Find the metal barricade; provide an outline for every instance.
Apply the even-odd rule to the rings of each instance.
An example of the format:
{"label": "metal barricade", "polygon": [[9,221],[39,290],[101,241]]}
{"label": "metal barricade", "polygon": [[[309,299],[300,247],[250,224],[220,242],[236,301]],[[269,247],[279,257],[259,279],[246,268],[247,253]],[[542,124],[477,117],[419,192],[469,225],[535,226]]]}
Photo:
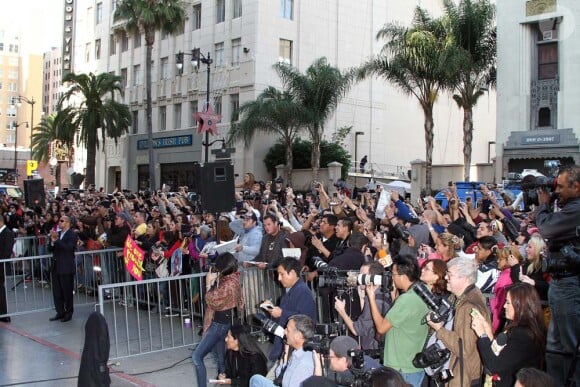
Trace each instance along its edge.
{"label": "metal barricade", "polygon": [[[31,313],[41,311],[50,310],[54,308],[51,284],[51,266],[52,254],[18,257],[0,261],[0,275],[4,278],[7,309],[7,314],[0,315],[0,317],[5,317]],[[76,266],[75,283],[75,292],[74,301],[75,305],[85,305],[96,304],[97,285],[114,281],[120,282],[120,277],[113,272],[116,271],[122,274],[122,259],[116,256],[122,249],[99,250],[85,251],[75,253]],[[104,278],[102,266],[111,271],[111,275]]]}
{"label": "metal barricade", "polygon": [[47,240],[47,235],[40,235],[38,236],[28,236],[16,237],[13,249],[14,255],[16,257],[27,257],[43,255],[47,254],[46,244]]}
{"label": "metal barricade", "polygon": [[[99,306],[108,323],[111,343],[110,358],[120,358],[192,345],[199,343],[205,309],[203,305],[206,272],[172,277],[148,279],[99,286]],[[265,271],[251,268],[249,269],[240,269],[243,295],[246,305],[242,316],[239,316],[244,324],[251,325],[257,324],[252,318],[262,300],[270,299],[276,304],[284,291],[276,279],[275,271]],[[195,295],[196,290],[199,289],[199,296]],[[254,331],[260,330],[256,326]],[[194,281],[198,281],[197,287]]]}

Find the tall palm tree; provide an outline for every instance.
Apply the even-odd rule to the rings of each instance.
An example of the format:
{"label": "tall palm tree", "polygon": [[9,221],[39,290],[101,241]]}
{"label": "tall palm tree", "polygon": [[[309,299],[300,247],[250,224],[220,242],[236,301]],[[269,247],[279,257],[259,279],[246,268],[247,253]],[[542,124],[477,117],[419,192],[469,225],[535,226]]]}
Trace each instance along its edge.
{"label": "tall palm tree", "polygon": [[307,114],[301,104],[297,102],[292,94],[287,91],[281,91],[269,85],[255,100],[244,103],[237,112],[233,112],[231,121],[235,122],[235,118],[239,116],[240,120],[233,124],[228,135],[228,144],[242,140],[247,148],[255,135],[259,132],[277,135],[281,138],[285,146],[285,167],[288,181],[291,185],[293,164],[292,144],[303,126],[307,121]]}
{"label": "tall palm tree", "polygon": [[455,67],[454,76],[450,88],[454,93],[453,98],[457,104],[463,111],[463,135],[464,177],[465,181],[469,181],[474,127],[473,118],[473,108],[484,93],[484,85],[488,87],[494,85],[496,56],[495,6],[487,0],[463,0],[457,5],[453,0],[445,0],[444,4],[449,33],[453,39],[456,50],[448,63]]}
{"label": "tall palm tree", "polygon": [[[95,74],[82,74],[68,73],[62,81],[69,84],[68,90],[64,93],[59,102],[58,107],[60,119],[76,127],[78,132],[77,144],[83,144],[87,151],[86,178],[86,184],[95,184],[95,167],[96,151],[100,148],[99,133],[100,129],[103,146],[107,137],[113,138],[116,142],[126,132],[131,124],[131,115],[128,106],[113,99],[115,92],[122,94],[121,77],[107,73]],[[63,108],[66,102],[67,107]]]}
{"label": "tall palm tree", "polygon": [[418,101],[423,111],[424,117],[424,130],[426,153],[426,191],[431,193],[434,128],[433,107],[440,92],[448,82],[449,74],[449,69],[445,62],[451,45],[446,35],[445,28],[440,19],[434,19],[422,8],[416,7],[413,22],[409,28],[390,23],[384,26],[377,34],[377,39],[384,39],[385,43],[380,55],[363,64],[357,71],[357,78],[362,79],[372,75],[382,77],[396,86],[405,94],[414,96]]}
{"label": "tall palm tree", "polygon": [[119,0],[117,4],[114,15],[114,21],[125,21],[125,28],[127,32],[144,32],[146,51],[145,69],[146,87],[146,123],[148,139],[149,171],[150,189],[152,193],[155,189],[156,178],[155,173],[155,164],[153,148],[152,107],[152,83],[151,74],[152,52],[153,46],[155,42],[155,33],[159,30],[166,33],[171,34],[182,31],[186,16],[182,0]]}
{"label": "tall palm tree", "polygon": [[323,137],[324,125],[336,110],[338,104],[351,87],[352,83],[352,77],[350,73],[344,72],[330,65],[326,58],[322,57],[314,61],[303,74],[295,67],[285,64],[276,64],[275,68],[283,83],[285,89],[298,101],[302,104],[310,116],[307,126],[312,142],[311,165],[313,169],[313,177],[317,179],[320,166],[320,144]]}

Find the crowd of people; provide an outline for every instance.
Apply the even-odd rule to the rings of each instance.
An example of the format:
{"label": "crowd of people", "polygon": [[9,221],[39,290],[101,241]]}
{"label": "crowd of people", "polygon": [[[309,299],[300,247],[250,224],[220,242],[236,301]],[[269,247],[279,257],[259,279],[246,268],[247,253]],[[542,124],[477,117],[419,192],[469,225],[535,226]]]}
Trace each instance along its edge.
{"label": "crowd of people", "polygon": [[[211,267],[205,283],[192,282],[188,302],[205,304],[204,336],[192,356],[199,387],[208,383],[203,358],[211,351],[218,355],[218,379],[227,384],[258,386],[273,384],[266,376],[268,366],[275,365],[278,385],[291,386],[317,382],[320,355],[331,365],[327,381],[339,383],[331,377],[333,367],[342,372],[351,369],[357,378],[367,377],[368,385],[416,385],[483,386],[485,382],[498,386],[533,386],[535,372],[548,371],[553,385],[580,384],[580,367],[574,367],[578,351],[580,316],[579,250],[580,206],[580,166],[567,166],[560,169],[554,195],[534,187],[539,202],[528,212],[498,202],[488,186],[482,185],[483,201],[461,200],[453,185],[446,192],[448,205],[444,208],[430,195],[414,204],[394,190],[385,204],[382,189],[349,192],[344,185],[329,187],[314,181],[310,191],[299,193],[279,179],[264,184],[248,172],[237,186],[232,210],[218,214],[204,213],[186,186],[173,193],[116,191],[109,195],[90,187],[81,194],[71,192],[50,200],[46,208],[28,207],[4,197],[1,203],[5,227],[20,236],[48,235],[47,248],[56,255],[51,270],[57,320],[69,321],[74,307],[67,297],[73,287],[88,291],[97,284],[86,282],[71,284],[74,270],[85,274],[91,262],[78,262],[72,268],[57,256],[66,234],[75,233],[76,250],[100,247],[122,247],[129,234],[145,252],[144,278],[196,273]],[[253,337],[236,324],[246,302],[241,296],[240,269],[262,270],[285,289],[280,300],[263,299],[267,316],[285,329],[285,334],[275,337],[268,357],[253,344]],[[352,348],[330,344],[330,355],[304,350],[304,346],[315,334],[317,324],[329,324],[341,320],[347,328],[339,337],[350,337]],[[365,351],[381,360],[376,371],[354,369],[349,349]],[[103,267],[102,283],[129,279],[122,266]],[[349,272],[366,275],[370,282],[341,282],[342,274]],[[215,244],[236,240],[231,253],[216,254]],[[300,249],[298,258],[285,257],[282,249]],[[173,267],[171,258],[178,253],[181,257],[180,267]],[[378,374],[393,384],[373,384]],[[332,358],[345,358],[340,368]],[[240,360],[253,359],[251,366]]]}

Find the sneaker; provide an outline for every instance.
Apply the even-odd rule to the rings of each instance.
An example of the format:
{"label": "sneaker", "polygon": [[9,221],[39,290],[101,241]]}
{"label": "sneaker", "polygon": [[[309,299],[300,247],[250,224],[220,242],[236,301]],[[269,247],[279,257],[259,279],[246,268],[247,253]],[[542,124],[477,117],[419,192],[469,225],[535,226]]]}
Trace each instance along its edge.
{"label": "sneaker", "polygon": [[125,307],[127,306],[127,302],[124,300],[120,300],[118,304],[121,306]]}
{"label": "sneaker", "polygon": [[181,316],[179,312],[171,311],[167,311],[164,315],[164,317],[177,317]]}

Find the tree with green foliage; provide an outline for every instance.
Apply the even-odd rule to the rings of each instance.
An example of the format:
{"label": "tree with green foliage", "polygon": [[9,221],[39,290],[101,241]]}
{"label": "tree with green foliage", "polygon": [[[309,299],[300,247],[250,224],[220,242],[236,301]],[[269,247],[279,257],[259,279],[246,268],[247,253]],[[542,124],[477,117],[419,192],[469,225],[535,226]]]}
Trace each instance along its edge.
{"label": "tree with green foliage", "polygon": [[281,63],[274,66],[285,88],[307,111],[309,115],[308,129],[312,143],[311,156],[311,163],[314,179],[318,178],[318,170],[321,164],[321,142],[323,138],[325,124],[335,111],[338,104],[351,87],[352,81],[352,75],[330,65],[326,58],[322,57],[313,62],[303,74],[297,68],[290,65]]}
{"label": "tree with green foliage", "polygon": [[[343,179],[347,178],[351,162],[349,153],[340,145],[336,143],[323,140],[320,145],[321,153],[320,165],[325,168],[329,163],[335,161],[342,164],[341,175]],[[312,142],[297,138],[292,144],[292,150],[295,169],[308,169],[312,168],[310,161],[310,157],[312,149]],[[264,162],[271,175],[275,176],[277,165],[283,164],[284,160],[284,154],[285,144],[278,142],[270,148],[265,157]]]}
{"label": "tree with green foliage", "polygon": [[385,43],[380,55],[363,64],[356,72],[359,80],[374,75],[385,79],[394,85],[405,94],[414,96],[418,101],[423,111],[424,117],[424,130],[426,153],[426,191],[431,193],[434,130],[433,107],[441,90],[445,88],[448,83],[450,75],[450,68],[445,62],[449,54],[452,44],[440,19],[433,19],[424,9],[417,7],[414,14],[413,24],[409,27],[405,27],[391,23],[384,26],[377,34],[377,39],[384,39]]}
{"label": "tree with green foliage", "polygon": [[103,148],[107,137],[114,139],[115,143],[128,129],[131,124],[131,116],[128,106],[114,100],[115,91],[122,95],[121,78],[110,73],[92,74],[81,74],[69,73],[63,79],[63,83],[69,87],[59,101],[57,117],[59,122],[75,127],[78,133],[77,145],[82,144],[87,150],[86,173],[86,184],[95,184],[95,169],[96,153],[101,147],[99,140],[99,129]]}
{"label": "tree with green foliage", "polygon": [[464,165],[464,181],[470,181],[470,174],[473,132],[474,132],[473,109],[479,99],[488,87],[495,85],[496,43],[495,6],[488,0],[461,0],[458,5],[454,0],[444,0],[446,25],[455,47],[453,54],[447,62],[453,70],[454,76],[450,84],[451,91],[455,93],[452,98],[463,111],[463,143]]}
{"label": "tree with green foliage", "polygon": [[[227,142],[231,144],[237,141],[243,141],[246,148],[259,132],[276,135],[284,146],[285,159],[283,163],[285,165],[288,183],[291,185],[293,164],[292,144],[296,137],[307,120],[307,115],[302,105],[296,102],[295,98],[287,91],[281,91],[269,85],[255,100],[244,103],[237,111],[232,114],[232,123]],[[234,122],[239,113],[239,122]]]}
{"label": "tree with green foliage", "polygon": [[125,21],[124,28],[127,32],[144,32],[146,51],[145,67],[146,89],[146,127],[148,138],[149,172],[149,182],[150,190],[154,192],[156,182],[153,146],[152,101],[152,81],[151,77],[152,51],[155,40],[155,35],[156,31],[161,31],[165,33],[172,34],[183,30],[184,23],[186,19],[186,14],[183,1],[179,0],[118,0],[116,6],[114,16],[114,21]]}

